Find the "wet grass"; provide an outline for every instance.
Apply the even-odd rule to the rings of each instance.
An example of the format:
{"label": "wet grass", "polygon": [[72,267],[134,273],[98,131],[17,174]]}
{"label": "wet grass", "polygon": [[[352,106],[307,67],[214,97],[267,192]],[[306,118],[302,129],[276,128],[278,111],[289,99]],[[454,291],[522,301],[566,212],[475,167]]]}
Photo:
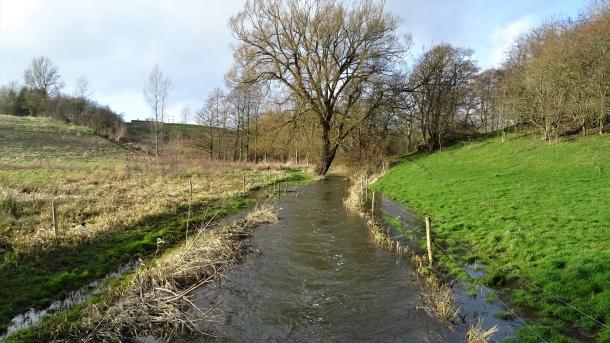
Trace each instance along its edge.
{"label": "wet grass", "polygon": [[84,314],[89,309],[97,307],[106,307],[117,299],[127,288],[134,278],[134,272],[127,272],[120,276],[109,279],[101,286],[101,292],[95,294],[85,301],[66,310],[44,318],[36,325],[16,331],[5,340],[6,343],[45,342],[53,342],[58,332],[71,331],[79,328]]}
{"label": "wet grass", "polygon": [[[186,207],[182,206],[176,212],[156,215],[145,218],[133,226],[75,246],[62,246],[45,251],[34,258],[21,258],[15,255],[7,256],[0,266],[0,299],[4,299],[0,304],[1,327],[5,327],[13,316],[26,311],[30,308],[43,308],[51,304],[54,300],[63,298],[73,291],[78,289],[116,269],[119,265],[138,258],[146,259],[184,239],[187,213]],[[251,203],[253,199],[237,198],[215,199],[209,203],[197,205],[192,221],[195,225],[199,222],[205,222],[213,218],[219,218],[238,211]]]}
{"label": "wet grass", "polygon": [[[546,145],[527,134],[513,134],[507,143],[501,143],[499,137],[490,137],[456,146],[439,153],[408,156],[403,163],[389,171],[373,188],[382,191],[421,215],[431,215],[434,236],[450,253],[459,259],[457,263],[450,260],[440,251],[435,254],[450,271],[460,275],[463,263],[479,260],[487,265],[485,283],[496,288],[517,284],[512,294],[513,303],[535,309],[539,317],[536,326],[538,333],[556,341],[570,341],[570,331],[580,331],[596,335],[599,342],[610,338],[610,332],[589,317],[610,326],[610,271],[607,267],[610,255],[610,136],[598,135]],[[573,310],[549,294],[556,295],[582,310],[586,315]],[[539,340],[533,333],[522,330],[522,338],[529,341]]]}
{"label": "wet grass", "polygon": [[[101,287],[101,291],[84,302],[65,311],[45,318],[37,325],[15,332],[8,338],[7,342],[86,341],[131,341],[134,336],[150,336],[165,337],[169,340],[177,335],[202,333],[208,327],[202,324],[215,322],[216,316],[195,308],[191,300],[192,292],[197,290],[202,285],[212,283],[233,264],[239,262],[242,256],[248,252],[247,243],[241,243],[258,225],[278,221],[274,208],[264,206],[255,208],[242,221],[213,230],[203,231],[153,259],[139,265],[135,270],[107,280]],[[168,292],[182,296],[167,297]]]}

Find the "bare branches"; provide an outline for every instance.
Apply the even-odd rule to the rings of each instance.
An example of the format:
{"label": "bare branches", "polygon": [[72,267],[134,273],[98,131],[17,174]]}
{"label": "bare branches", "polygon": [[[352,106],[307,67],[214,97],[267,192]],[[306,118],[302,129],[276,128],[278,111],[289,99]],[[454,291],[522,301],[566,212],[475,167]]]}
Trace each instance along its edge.
{"label": "bare branches", "polygon": [[231,19],[230,26],[239,43],[235,49],[235,57],[239,67],[247,70],[251,82],[274,82],[285,88],[287,94],[311,108],[318,118],[322,131],[323,149],[319,174],[326,173],[342,140],[368,115],[373,114],[374,110],[354,111],[357,105],[360,109],[368,101],[366,94],[373,94],[376,87],[375,79],[392,73],[399,57],[404,51],[396,35],[398,19],[384,11],[383,5],[369,0],[363,0],[350,4],[346,2],[329,0],[305,1],[252,0],[247,2],[243,10]]}
{"label": "bare branches", "polygon": [[[171,80],[165,76],[157,64],[156,64],[149,75],[148,80],[143,92],[144,93],[144,97],[151,110],[154,117],[155,137],[155,156],[158,156],[159,152],[159,121],[163,124],[164,118],[164,114],[166,103],[171,87]],[[161,127],[161,137],[163,137],[162,126]]]}
{"label": "bare branches", "polygon": [[49,58],[42,56],[33,59],[29,68],[24,72],[24,80],[26,87],[31,90],[40,91],[43,95],[45,97],[58,95],[64,85],[61,79],[58,69]]}

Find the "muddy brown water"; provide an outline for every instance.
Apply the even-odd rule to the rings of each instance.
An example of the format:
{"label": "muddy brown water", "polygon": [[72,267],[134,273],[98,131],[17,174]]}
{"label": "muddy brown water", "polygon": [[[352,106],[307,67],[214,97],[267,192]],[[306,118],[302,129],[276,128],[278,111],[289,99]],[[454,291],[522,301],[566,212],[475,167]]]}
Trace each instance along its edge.
{"label": "muddy brown water", "polygon": [[[418,308],[422,305],[419,297],[421,286],[406,261],[397,261],[395,257],[373,243],[363,218],[344,209],[342,201],[346,194],[347,183],[341,177],[330,177],[325,180],[301,188],[295,193],[289,193],[278,202],[280,222],[259,229],[252,238],[252,247],[259,252],[248,256],[243,264],[239,264],[226,275],[222,286],[212,289],[203,289],[193,302],[203,309],[216,305],[215,313],[221,321],[215,329],[217,336],[214,341],[233,342],[464,342],[464,332],[453,332]],[[183,342],[205,342],[211,339],[204,337],[189,337]]]}

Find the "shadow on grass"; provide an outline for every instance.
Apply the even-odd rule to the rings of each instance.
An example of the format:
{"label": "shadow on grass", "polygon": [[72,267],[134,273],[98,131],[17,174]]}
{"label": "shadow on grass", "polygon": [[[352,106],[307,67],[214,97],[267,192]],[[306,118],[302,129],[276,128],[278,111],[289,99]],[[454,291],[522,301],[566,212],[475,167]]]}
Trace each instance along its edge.
{"label": "shadow on grass", "polygon": [[[148,258],[184,240],[187,217],[187,206],[181,206],[174,212],[164,213],[147,217],[128,228],[110,232],[88,242],[74,246],[59,246],[32,256],[18,258],[14,255],[9,255],[0,266],[0,332],[4,331],[13,317],[32,308],[39,309],[47,307],[55,300],[64,298],[72,291],[77,290],[115,270],[121,265],[138,258]],[[191,222],[195,225],[236,212],[253,202],[251,198],[235,197],[211,199],[194,205],[194,210]],[[158,244],[158,240],[162,240],[163,244]]]}

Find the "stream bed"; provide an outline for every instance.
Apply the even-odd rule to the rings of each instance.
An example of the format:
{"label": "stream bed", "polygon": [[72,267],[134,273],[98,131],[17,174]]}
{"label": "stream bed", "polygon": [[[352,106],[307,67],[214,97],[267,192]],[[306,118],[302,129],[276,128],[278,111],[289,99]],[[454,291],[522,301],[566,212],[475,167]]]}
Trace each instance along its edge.
{"label": "stream bed", "polygon": [[407,261],[398,261],[388,252],[375,245],[368,231],[364,218],[345,209],[343,205],[347,184],[342,177],[329,177],[324,180],[299,188],[297,192],[283,194],[278,203],[280,222],[262,227],[254,233],[251,244],[256,253],[248,255],[244,263],[237,265],[224,278],[221,287],[202,289],[193,301],[201,309],[214,308],[219,321],[214,330],[217,337],[186,337],[182,342],[204,342],[212,340],[226,342],[464,342],[465,330],[452,331],[417,307],[423,306],[420,299],[421,286]]}

